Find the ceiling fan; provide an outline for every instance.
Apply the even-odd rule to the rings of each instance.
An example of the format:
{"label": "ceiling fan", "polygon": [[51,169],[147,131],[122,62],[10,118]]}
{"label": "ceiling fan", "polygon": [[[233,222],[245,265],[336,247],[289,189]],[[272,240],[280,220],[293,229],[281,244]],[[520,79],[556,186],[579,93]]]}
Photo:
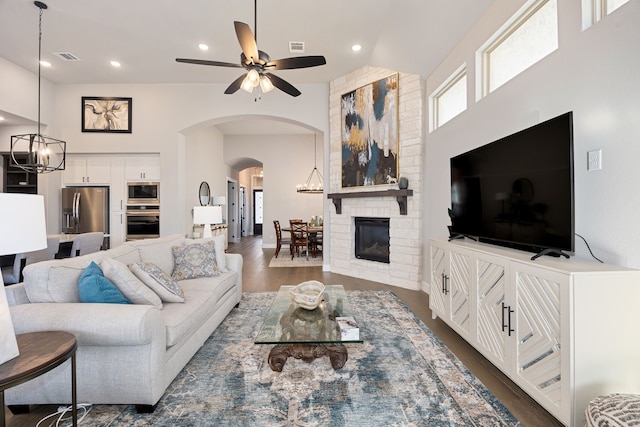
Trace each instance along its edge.
{"label": "ceiling fan", "polygon": [[244,68],[248,72],[235,79],[223,93],[232,94],[241,88],[251,93],[255,87],[259,86],[264,93],[268,92],[275,87],[294,97],[300,96],[301,92],[288,82],[269,71],[315,67],[326,64],[325,56],[303,56],[286,58],[272,61],[267,53],[257,49],[257,0],[254,0],[254,27],[256,34],[255,38],[248,25],[242,22],[234,21],[235,31],[242,50],[240,63],[234,63],[206,60],[176,58],[177,62],[203,65],[240,68]]}

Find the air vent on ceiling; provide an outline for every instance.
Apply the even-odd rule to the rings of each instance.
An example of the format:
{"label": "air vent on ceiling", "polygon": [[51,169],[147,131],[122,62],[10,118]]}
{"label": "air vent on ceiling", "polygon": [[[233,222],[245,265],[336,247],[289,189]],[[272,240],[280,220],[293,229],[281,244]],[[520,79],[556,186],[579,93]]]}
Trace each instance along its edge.
{"label": "air vent on ceiling", "polygon": [[71,53],[67,52],[54,52],[53,54],[66,61],[80,61],[80,59]]}
{"label": "air vent on ceiling", "polygon": [[304,42],[296,42],[290,41],[289,44],[289,49],[290,53],[304,53],[305,49]]}

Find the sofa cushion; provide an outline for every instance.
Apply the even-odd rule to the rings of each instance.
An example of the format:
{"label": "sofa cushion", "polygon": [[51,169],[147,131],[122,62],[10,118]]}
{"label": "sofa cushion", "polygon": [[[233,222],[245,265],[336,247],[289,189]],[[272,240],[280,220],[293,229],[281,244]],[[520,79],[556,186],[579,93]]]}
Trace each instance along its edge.
{"label": "sofa cushion", "polygon": [[[173,346],[188,337],[191,333],[202,325],[214,313],[216,308],[225,294],[229,292],[234,292],[235,285],[235,281],[218,281],[219,277],[214,278],[206,278],[193,279],[179,282],[185,294],[186,303],[166,303],[162,311],[162,315],[166,326],[167,340],[167,347]],[[199,282],[203,286],[205,282],[209,282],[206,291],[200,290],[193,286],[194,282]]]}
{"label": "sofa cushion", "polygon": [[217,265],[220,272],[227,272],[228,270],[226,264],[225,249],[225,245],[226,235],[218,235],[209,238],[195,239],[186,239],[185,242],[186,244],[197,243],[203,243],[209,241],[213,241],[215,246],[216,258]]}
{"label": "sofa cushion", "polygon": [[220,274],[216,261],[215,245],[213,241],[209,241],[204,243],[195,243],[179,246],[173,246],[172,249],[175,260],[175,266],[171,277],[177,280],[183,280],[201,277],[212,277]]}
{"label": "sofa cushion", "polygon": [[130,304],[129,300],[125,297],[111,281],[104,277],[103,272],[95,262],[92,262],[82,273],[78,281],[78,286],[80,302],[89,303],[103,303]]}
{"label": "sofa cushion", "polygon": [[185,302],[183,291],[176,281],[171,277],[162,271],[159,267],[152,263],[148,262],[141,262],[130,265],[130,270],[146,285],[152,290],[165,302]]}
{"label": "sofa cushion", "polygon": [[174,267],[174,258],[171,248],[176,245],[180,245],[184,244],[185,239],[184,235],[176,234],[164,237],[127,242],[127,245],[131,245],[138,250],[140,257],[139,261],[150,262],[158,266],[167,274],[172,274]]}
{"label": "sofa cushion", "polygon": [[134,304],[143,304],[152,305],[158,308],[162,308],[162,302],[159,296],[149,288],[133,274],[127,266],[116,260],[106,258],[102,260],[102,266],[105,277],[112,281],[129,301]]}
{"label": "sofa cushion", "polygon": [[30,302],[35,303],[60,302],[80,302],[77,283],[80,277],[85,268],[94,260],[97,264],[105,257],[106,251],[99,251],[87,255],[59,260],[51,260],[27,265],[23,270],[25,289]]}
{"label": "sofa cushion", "polygon": [[135,246],[126,243],[114,248],[109,250],[105,252],[105,255],[110,258],[121,262],[126,265],[134,264],[141,261],[140,254],[138,250]]}

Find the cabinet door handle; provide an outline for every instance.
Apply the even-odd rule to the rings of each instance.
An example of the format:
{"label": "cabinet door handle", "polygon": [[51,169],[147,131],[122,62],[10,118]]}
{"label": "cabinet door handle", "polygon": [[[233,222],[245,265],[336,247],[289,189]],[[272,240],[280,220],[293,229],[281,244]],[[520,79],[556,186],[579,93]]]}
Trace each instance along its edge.
{"label": "cabinet door handle", "polygon": [[505,325],[505,310],[509,308],[502,302],[501,305],[501,323],[502,331],[505,332],[505,329],[508,327],[506,323]]}
{"label": "cabinet door handle", "polygon": [[449,291],[448,283],[449,279],[449,277],[445,275],[444,278],[444,291],[445,295],[448,295]]}
{"label": "cabinet door handle", "polygon": [[508,306],[508,336],[511,336],[511,333],[516,331],[511,327],[512,314],[514,313],[514,310],[511,309],[511,306]]}
{"label": "cabinet door handle", "polygon": [[446,290],[446,276],[443,272],[441,275],[442,281],[442,293],[445,294]]}
{"label": "cabinet door handle", "polygon": [[[508,332],[508,336],[511,336],[511,333],[515,331],[511,326],[511,316],[514,312],[515,311],[511,309],[511,306],[506,306],[503,301],[502,304],[502,321],[501,319],[502,327],[502,331],[504,332]],[[506,317],[505,315],[505,310],[507,313]],[[506,324],[505,321],[505,316],[506,318]]]}

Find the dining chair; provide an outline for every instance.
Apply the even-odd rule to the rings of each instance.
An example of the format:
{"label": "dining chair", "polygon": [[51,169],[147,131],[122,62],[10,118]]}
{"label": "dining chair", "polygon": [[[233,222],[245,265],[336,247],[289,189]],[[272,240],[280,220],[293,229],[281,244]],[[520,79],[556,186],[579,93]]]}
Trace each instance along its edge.
{"label": "dining chair", "polygon": [[50,237],[47,237],[47,248],[37,251],[30,252],[26,254],[26,260],[25,265],[29,265],[38,262],[54,259],[59,249],[59,244],[60,240],[59,236],[54,236]]}
{"label": "dining chair", "polygon": [[274,225],[276,234],[276,241],[277,239],[276,246],[275,257],[277,258],[282,245],[288,245],[290,250],[291,251],[292,251],[291,238],[283,238],[282,235],[282,231],[281,226],[278,219],[273,221]]}
{"label": "dining chair", "polygon": [[291,259],[293,260],[296,254],[300,255],[300,248],[305,248],[307,259],[309,254],[309,243],[308,239],[309,235],[308,228],[308,223],[300,221],[290,220],[291,248]]}
{"label": "dining chair", "polygon": [[317,257],[318,252],[323,250],[322,249],[323,239],[322,232],[316,232],[314,233],[310,232],[309,239],[309,243],[311,250],[313,258]]}
{"label": "dining chair", "polygon": [[21,282],[21,276],[22,270],[24,266],[25,254],[23,253],[15,254],[13,264],[6,266],[2,266],[1,270],[2,274],[2,278],[5,285],[15,284]]}
{"label": "dining chair", "polygon": [[103,245],[104,237],[104,233],[100,232],[90,232],[88,233],[83,233],[79,234],[74,238],[71,250],[70,256],[73,257],[79,256],[99,251]]}

